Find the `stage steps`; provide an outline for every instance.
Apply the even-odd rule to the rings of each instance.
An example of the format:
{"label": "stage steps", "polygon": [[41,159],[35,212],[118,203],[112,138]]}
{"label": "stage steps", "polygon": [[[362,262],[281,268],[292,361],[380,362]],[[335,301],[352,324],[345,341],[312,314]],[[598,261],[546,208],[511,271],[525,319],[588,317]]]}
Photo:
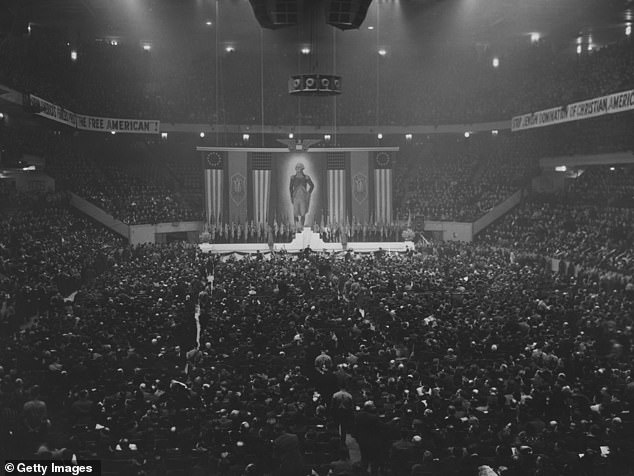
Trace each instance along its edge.
{"label": "stage steps", "polygon": [[303,247],[306,248],[310,246],[312,247],[311,245],[313,238],[313,234],[314,234],[310,228],[306,227],[305,227],[302,233],[302,237]]}

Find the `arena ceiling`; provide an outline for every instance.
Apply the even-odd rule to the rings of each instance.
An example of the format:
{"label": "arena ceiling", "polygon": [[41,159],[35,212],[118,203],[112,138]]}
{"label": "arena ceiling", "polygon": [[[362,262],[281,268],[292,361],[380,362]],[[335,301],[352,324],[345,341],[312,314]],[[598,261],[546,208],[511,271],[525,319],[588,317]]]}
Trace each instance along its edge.
{"label": "arena ceiling", "polygon": [[[406,35],[411,41],[405,42],[414,45],[439,43],[460,45],[471,44],[484,44],[502,47],[535,33],[544,38],[554,38],[563,44],[573,44],[579,36],[591,36],[591,41],[599,46],[623,36],[627,24],[632,22],[634,0],[374,0],[362,29],[376,24],[378,8],[380,34],[387,45],[392,41],[396,44]],[[35,24],[61,26],[75,33],[90,34],[103,37],[136,35],[150,41],[176,41],[216,27],[216,0],[0,0],[0,27],[6,29],[9,22],[17,16]],[[248,0],[217,0],[222,39],[234,41],[247,48],[258,46],[258,26]],[[214,26],[206,25],[207,20],[214,21]]]}

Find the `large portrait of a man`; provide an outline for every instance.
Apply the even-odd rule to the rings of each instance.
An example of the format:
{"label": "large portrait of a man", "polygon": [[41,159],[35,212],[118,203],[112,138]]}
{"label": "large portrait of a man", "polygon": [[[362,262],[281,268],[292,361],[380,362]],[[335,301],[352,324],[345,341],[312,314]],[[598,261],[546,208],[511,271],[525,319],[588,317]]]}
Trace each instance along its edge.
{"label": "large portrait of a man", "polygon": [[311,195],[314,189],[314,184],[310,176],[304,174],[304,163],[298,162],[295,166],[296,173],[290,177],[289,191],[291,202],[293,206],[294,223],[296,228],[303,228],[305,224],[305,218],[309,210]]}

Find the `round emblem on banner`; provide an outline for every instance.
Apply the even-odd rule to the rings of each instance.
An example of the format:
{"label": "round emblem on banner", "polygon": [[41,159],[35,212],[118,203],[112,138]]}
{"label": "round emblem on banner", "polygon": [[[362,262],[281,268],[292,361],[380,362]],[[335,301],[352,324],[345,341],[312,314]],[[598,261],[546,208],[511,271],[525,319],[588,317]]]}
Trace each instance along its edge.
{"label": "round emblem on banner", "polygon": [[307,78],[306,81],[306,86],[310,88],[314,87],[315,83],[315,79],[313,78]]}
{"label": "round emblem on banner", "polygon": [[299,78],[295,78],[293,81],[293,87],[296,89],[300,88],[301,82]]}
{"label": "round emblem on banner", "polygon": [[323,78],[321,81],[321,83],[322,87],[327,88],[329,87],[330,83],[329,79],[327,78]]}
{"label": "round emblem on banner", "polygon": [[206,157],[207,163],[210,167],[219,167],[222,163],[222,158],[218,152],[209,152]]}
{"label": "round emblem on banner", "polygon": [[384,152],[379,152],[376,157],[377,164],[380,166],[384,167],[390,164],[390,155]]}
{"label": "round emblem on banner", "polygon": [[335,79],[334,81],[334,85],[336,89],[340,89],[340,81],[339,79]]}

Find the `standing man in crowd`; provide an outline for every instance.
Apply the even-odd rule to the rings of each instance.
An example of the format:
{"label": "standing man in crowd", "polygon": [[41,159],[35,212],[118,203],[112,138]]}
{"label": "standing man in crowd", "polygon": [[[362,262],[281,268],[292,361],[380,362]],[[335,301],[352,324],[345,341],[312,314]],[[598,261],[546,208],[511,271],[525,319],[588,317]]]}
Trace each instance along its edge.
{"label": "standing man in crowd", "polygon": [[345,444],[347,434],[350,433],[354,418],[354,408],[353,397],[346,389],[345,384],[342,384],[337,392],[333,394],[330,405],[330,410],[340,435],[341,441]]}

